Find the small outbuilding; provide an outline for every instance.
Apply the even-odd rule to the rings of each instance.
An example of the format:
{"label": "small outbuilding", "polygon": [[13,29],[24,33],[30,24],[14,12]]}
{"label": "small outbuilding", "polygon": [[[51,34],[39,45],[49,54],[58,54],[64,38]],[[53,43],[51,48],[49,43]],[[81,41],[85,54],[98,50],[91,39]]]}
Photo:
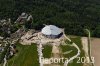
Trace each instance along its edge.
{"label": "small outbuilding", "polygon": [[62,29],[61,29],[54,25],[47,25],[41,30],[43,31],[41,31],[43,35],[49,38],[60,38],[58,37],[62,36],[63,32]]}

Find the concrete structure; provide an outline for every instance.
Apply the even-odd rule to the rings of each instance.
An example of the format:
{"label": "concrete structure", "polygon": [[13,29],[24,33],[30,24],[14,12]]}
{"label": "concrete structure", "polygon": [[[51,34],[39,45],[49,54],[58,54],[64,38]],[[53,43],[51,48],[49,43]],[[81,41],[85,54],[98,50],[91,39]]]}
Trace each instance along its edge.
{"label": "concrete structure", "polygon": [[53,25],[47,25],[42,29],[41,33],[45,36],[49,38],[56,38],[60,37],[63,33],[62,29],[59,28]]}

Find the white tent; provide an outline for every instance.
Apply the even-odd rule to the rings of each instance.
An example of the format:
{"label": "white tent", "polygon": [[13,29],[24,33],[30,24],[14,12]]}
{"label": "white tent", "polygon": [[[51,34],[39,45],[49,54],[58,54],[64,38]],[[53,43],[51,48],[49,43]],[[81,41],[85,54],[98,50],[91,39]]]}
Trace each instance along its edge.
{"label": "white tent", "polygon": [[47,25],[42,29],[42,33],[45,35],[55,35],[53,36],[57,35],[56,36],[62,33],[62,30],[59,28],[53,25]]}

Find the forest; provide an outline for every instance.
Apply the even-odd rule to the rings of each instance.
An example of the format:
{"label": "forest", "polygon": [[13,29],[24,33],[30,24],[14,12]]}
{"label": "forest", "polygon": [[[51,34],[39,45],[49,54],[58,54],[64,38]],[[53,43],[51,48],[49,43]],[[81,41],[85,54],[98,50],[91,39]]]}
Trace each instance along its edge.
{"label": "forest", "polygon": [[61,27],[59,28],[64,28],[66,33],[66,34],[71,35],[86,36],[85,32],[84,34],[84,29],[89,29],[91,32],[91,36],[94,37],[100,37],[100,1],[98,0],[0,0],[0,20],[3,19],[11,18],[12,22],[14,22],[22,12],[28,13],[32,15],[33,17],[33,28],[36,29],[40,30],[43,26],[43,24],[51,24]]}

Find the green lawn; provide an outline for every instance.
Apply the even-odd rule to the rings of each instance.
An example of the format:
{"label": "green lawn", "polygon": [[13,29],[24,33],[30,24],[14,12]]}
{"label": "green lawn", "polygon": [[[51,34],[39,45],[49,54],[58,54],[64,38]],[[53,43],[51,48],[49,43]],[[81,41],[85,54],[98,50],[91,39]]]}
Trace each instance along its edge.
{"label": "green lawn", "polygon": [[[63,55],[65,58],[69,58],[77,54],[77,49],[74,47],[72,47],[68,45],[61,45],[62,51],[63,52],[64,52],[68,51],[73,50],[71,53]],[[84,51],[82,50],[81,37],[77,37],[75,38],[71,38],[72,42],[76,43],[79,48],[80,48],[81,52],[80,57],[79,55],[80,58],[85,56]],[[83,63],[77,63],[78,59],[79,58],[77,58],[73,60],[73,62],[68,64],[68,66],[83,66]],[[68,41],[67,43],[69,43]],[[71,42],[70,41],[70,43],[71,43]]]}
{"label": "green lawn", "polygon": [[[79,48],[80,48],[81,52],[80,57],[79,55],[80,58],[85,57],[84,50],[82,49],[83,47],[81,41],[81,37],[77,37],[75,38],[71,38],[72,41],[76,43]],[[83,66],[83,63],[78,63],[76,62],[80,59],[77,58],[73,60],[73,63],[70,63],[69,66]]]}
{"label": "green lawn", "polygon": [[38,58],[37,47],[35,44],[25,46],[20,44],[17,44],[18,53],[8,61],[8,66],[39,66]]}
{"label": "green lawn", "polygon": [[46,45],[42,47],[44,48],[43,51],[43,57],[46,58],[50,58],[51,57],[52,47],[51,45]]}
{"label": "green lawn", "polygon": [[65,57],[69,58],[77,54],[77,49],[75,47],[66,45],[61,45],[62,51],[64,53],[64,52],[72,50],[72,52],[66,55],[66,54],[63,54],[64,58]]}

